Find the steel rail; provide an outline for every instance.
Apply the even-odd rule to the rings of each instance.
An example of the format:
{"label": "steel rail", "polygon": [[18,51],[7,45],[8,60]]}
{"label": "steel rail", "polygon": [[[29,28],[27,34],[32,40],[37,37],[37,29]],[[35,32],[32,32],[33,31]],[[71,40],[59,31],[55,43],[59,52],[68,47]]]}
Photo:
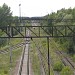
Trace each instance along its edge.
{"label": "steel rail", "polygon": [[[12,46],[11,48],[12,50],[20,47],[24,45],[24,43],[19,43],[17,44]],[[0,54],[4,54],[9,52],[9,48],[11,47],[9,47],[6,49],[0,50]]]}
{"label": "steel rail", "polygon": [[23,49],[23,50],[20,62],[18,71],[17,75],[21,75],[23,63],[25,51],[26,44]]}
{"label": "steel rail", "polygon": [[42,65],[44,69],[45,75],[46,75],[47,70],[46,69],[44,62],[42,59],[44,59],[48,64],[47,59],[44,55],[43,57],[43,55],[41,51],[40,52],[40,47],[38,47],[38,43],[37,45],[33,40],[33,42],[35,45],[37,49],[38,53],[40,57],[40,59],[42,63]]}
{"label": "steel rail", "polygon": [[[56,49],[55,53],[60,56],[60,58],[62,62],[64,65],[65,66],[70,66],[71,69],[75,70],[75,63],[73,62],[72,61],[70,58],[66,57],[64,53],[60,51],[59,50],[57,46],[56,45],[54,46]],[[50,40],[51,42],[51,39]],[[62,57],[62,58],[61,59],[61,57]]]}

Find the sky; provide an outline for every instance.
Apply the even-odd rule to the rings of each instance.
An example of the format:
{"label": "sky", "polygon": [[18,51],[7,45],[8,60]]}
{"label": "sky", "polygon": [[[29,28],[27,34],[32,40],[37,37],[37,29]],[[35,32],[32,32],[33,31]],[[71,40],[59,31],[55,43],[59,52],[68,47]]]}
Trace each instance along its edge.
{"label": "sky", "polygon": [[[20,16],[20,12],[21,12],[21,16],[30,17],[40,16],[44,16],[53,12],[57,12],[55,11],[59,10],[63,8],[66,8],[67,9],[71,7],[72,8],[74,8],[75,6],[75,0],[0,0],[0,6],[2,6],[5,2],[10,8],[11,6],[11,12],[12,12],[14,16]],[[21,4],[21,6],[18,5]]]}

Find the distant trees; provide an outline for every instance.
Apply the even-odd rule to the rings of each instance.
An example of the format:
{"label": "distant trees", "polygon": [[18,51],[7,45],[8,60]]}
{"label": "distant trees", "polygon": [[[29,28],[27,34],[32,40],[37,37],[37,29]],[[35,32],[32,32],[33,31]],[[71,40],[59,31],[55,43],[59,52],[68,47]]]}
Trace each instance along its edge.
{"label": "distant trees", "polygon": [[[19,25],[19,20],[17,16],[13,17],[12,14],[10,7],[4,3],[1,7],[0,5],[0,26],[9,26],[7,25],[12,26]],[[0,47],[6,45],[7,41],[7,39],[2,39],[1,37],[0,42]],[[5,36],[5,33],[3,32],[5,29],[6,28],[1,28],[0,31],[0,37],[3,36]],[[13,32],[16,36],[17,32],[16,31]]]}
{"label": "distant trees", "polygon": [[[46,18],[51,19],[55,19],[55,21],[51,21],[43,22],[45,26],[46,25],[51,26],[64,25],[75,25],[75,8],[72,9],[72,8],[67,9],[63,8],[62,9],[57,11],[58,12],[53,12],[49,15],[45,16]],[[74,54],[75,52],[75,46],[73,45],[75,45],[74,41],[75,43],[75,38],[67,38],[68,39],[64,38],[58,38],[54,40],[58,42],[59,42],[62,47],[63,45],[63,48],[69,53]],[[50,28],[46,28],[46,31],[48,31],[48,33],[51,33],[51,29]],[[64,28],[59,30],[63,31],[64,34]],[[71,20],[69,19],[73,19],[73,21]],[[67,35],[73,34],[71,33]],[[67,20],[68,18],[69,20],[70,21]],[[75,35],[73,36],[75,37]],[[66,20],[66,21],[65,22],[65,20]],[[56,36],[56,33],[55,34]],[[65,48],[66,48],[67,49],[65,49]]]}
{"label": "distant trees", "polygon": [[13,23],[12,21],[13,25],[17,25],[15,26],[19,25],[20,21],[18,17],[19,16],[14,16],[13,19]]}
{"label": "distant trees", "polygon": [[4,26],[11,25],[12,21],[12,17],[13,19],[12,14],[12,13],[10,9],[10,7],[8,7],[4,2],[3,6],[0,6],[0,26]]}

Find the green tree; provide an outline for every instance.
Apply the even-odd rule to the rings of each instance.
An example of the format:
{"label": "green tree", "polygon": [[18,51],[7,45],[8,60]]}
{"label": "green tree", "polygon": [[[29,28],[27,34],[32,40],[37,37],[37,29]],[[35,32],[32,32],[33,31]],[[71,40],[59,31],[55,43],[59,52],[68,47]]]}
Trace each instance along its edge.
{"label": "green tree", "polygon": [[[10,7],[8,7],[5,3],[1,6],[0,7],[0,26],[7,26],[12,24],[12,18],[13,20],[11,9],[10,11]],[[0,46],[2,46],[3,44],[3,47],[6,43],[7,39],[0,39]],[[4,29],[6,28],[1,28],[0,31],[0,36],[4,36],[4,33],[2,31],[6,30]]]}
{"label": "green tree", "polygon": [[4,26],[11,25],[12,21],[12,14],[10,8],[11,7],[9,7],[4,3],[2,7],[0,7],[0,26]]}
{"label": "green tree", "polygon": [[72,69],[71,71],[70,67],[67,66],[63,68],[60,74],[61,75],[74,75]]}
{"label": "green tree", "polygon": [[13,23],[15,26],[19,25],[20,21],[19,23],[19,20],[17,16],[14,16],[13,19]]}

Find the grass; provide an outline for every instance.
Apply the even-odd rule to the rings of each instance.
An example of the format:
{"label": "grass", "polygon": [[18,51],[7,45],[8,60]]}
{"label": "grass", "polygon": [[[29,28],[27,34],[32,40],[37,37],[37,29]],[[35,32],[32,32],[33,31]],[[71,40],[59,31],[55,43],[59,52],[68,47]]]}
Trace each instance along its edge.
{"label": "grass", "polygon": [[[56,46],[59,48],[59,50],[62,50],[62,48],[59,46],[59,44],[55,43],[55,41],[52,38],[49,45],[50,48],[50,57],[51,57],[52,64],[50,66],[52,67],[50,67],[50,75],[54,75],[54,70],[53,70],[53,67],[55,63],[58,61],[62,64],[63,64],[60,58],[59,58],[59,55],[56,54],[55,52]],[[32,59],[34,59],[34,60],[32,60],[32,66],[33,66],[34,75],[37,75],[36,69],[38,71],[38,75],[40,75],[40,71],[39,71],[40,69],[39,69],[40,67],[39,67],[40,65],[39,59],[37,59],[38,58],[38,55],[36,50],[36,48],[33,42],[31,43],[31,51],[30,54]],[[47,38],[46,39],[45,38],[40,38],[40,39],[33,39],[33,41],[35,41],[37,43],[37,46],[40,46],[41,47],[40,49],[43,56],[46,57],[48,52],[47,50]],[[46,71],[47,72],[46,75],[48,75],[48,64],[47,61],[43,59],[44,62],[46,67]],[[43,33],[43,30],[41,30],[41,34],[40,35],[45,35],[46,33]],[[38,34],[37,32],[39,31],[37,29],[35,31]],[[32,33],[32,35],[35,35]],[[35,63],[37,63],[35,64]],[[34,30],[33,30],[34,31]],[[39,63],[39,64],[38,64]],[[38,66],[38,67],[37,67]]]}
{"label": "grass", "polygon": [[38,53],[36,52],[36,48],[34,44],[32,44],[31,47],[30,55],[32,62],[32,66],[34,73],[34,75],[41,75],[40,72],[40,64],[38,56]]}
{"label": "grass", "polygon": [[[53,39],[51,39],[49,47],[50,47],[50,55],[52,63],[51,64],[50,71],[50,75],[54,75],[53,71],[54,73],[53,67],[55,63],[56,67],[60,68],[57,66],[59,65],[60,66],[58,63],[56,64],[57,61],[59,61],[61,65],[63,64],[59,56],[60,55],[58,55],[54,52],[59,49],[60,50],[64,50],[64,48],[63,47],[58,44],[60,43],[56,43]],[[30,56],[32,60],[32,66],[34,73],[34,75],[41,75],[40,64],[40,62],[37,51],[35,50],[37,50],[35,45],[32,41],[31,43],[31,47]],[[41,51],[44,57],[45,56],[46,57],[48,51],[47,50],[47,39],[44,38],[40,39],[33,39],[33,42],[34,40],[37,44],[38,47],[39,45],[42,46],[40,45],[44,46],[40,48]],[[48,65],[47,60],[46,62],[43,58],[44,64],[45,62],[46,70],[47,74],[45,75],[48,75]],[[39,32],[38,30],[40,29],[38,28],[33,29],[32,27],[32,29],[38,36]],[[45,33],[43,33],[43,29],[39,28],[41,29],[40,31],[41,35],[40,33],[41,37],[43,35],[48,35]],[[31,34],[31,35],[36,36],[32,31]],[[57,45],[57,50],[56,48]],[[64,45],[65,45],[65,44],[64,43]],[[75,57],[74,56],[74,58],[75,58]]]}
{"label": "grass", "polygon": [[[41,75],[40,72],[41,74],[40,65],[40,61],[38,56],[37,49],[34,43],[32,41],[31,43],[31,47],[30,56],[32,60],[32,66],[34,73],[34,75]],[[48,75],[48,65],[47,61],[49,60],[45,59],[47,56],[47,43],[46,39],[34,39],[32,40],[36,42],[35,43],[39,46],[38,47],[40,46],[40,50],[42,54],[43,58],[44,59],[42,59],[44,64],[46,65],[44,65],[46,68],[46,75]],[[52,66],[51,65],[50,71],[50,75],[54,75],[53,72]],[[38,41],[37,42],[37,40],[38,40]],[[40,42],[40,40],[41,40],[41,41]]]}
{"label": "grass", "polygon": [[[12,69],[12,73],[14,71],[17,61],[21,55],[22,51],[22,47],[19,47],[19,48],[12,50],[12,64],[10,64],[10,50],[8,53],[4,54],[0,54],[0,75],[10,75],[10,66]],[[21,43],[25,40],[18,38],[12,38],[9,40],[10,39],[6,39],[8,40],[6,44],[6,45],[1,46],[0,49],[1,50],[9,49],[9,47],[15,45],[19,43]],[[15,35],[17,36],[21,36],[20,33],[19,35]],[[9,44],[10,42],[10,46]],[[29,25],[29,24],[28,23],[28,25]],[[22,33],[23,33],[23,32],[22,31]],[[1,35],[1,34],[0,33],[0,35]]]}
{"label": "grass", "polygon": [[[5,53],[7,54],[0,54],[0,74],[2,75],[9,75],[10,71],[10,53]],[[11,65],[12,70],[15,68],[16,62],[20,55],[21,55],[22,49],[23,48],[19,48],[17,49],[12,51],[12,67]],[[7,74],[5,74],[5,73],[6,73]]]}
{"label": "grass", "polygon": [[[37,50],[36,52],[37,49],[34,43],[32,42],[31,43],[31,47],[30,56],[32,60],[32,66],[34,73],[34,75],[40,75],[41,74],[40,65],[40,59],[39,61]],[[44,65],[46,69],[46,75],[48,75],[48,65],[47,61],[49,61],[45,59],[47,56],[47,51],[48,53],[47,48],[47,37],[46,39],[44,38],[40,39],[42,38],[38,39],[37,37],[37,39],[33,39],[34,42],[35,40],[35,42],[39,48],[40,45],[40,49],[43,57],[43,63],[46,65]],[[50,68],[50,75],[54,75],[53,72],[52,65]],[[31,30],[35,31],[35,32],[38,36],[39,32],[38,34],[38,28],[36,28]],[[41,28],[40,33],[40,35],[45,35],[47,34],[43,34],[43,30]],[[32,36],[35,36],[33,35],[35,34],[31,33]]]}
{"label": "grass", "polygon": [[[10,65],[10,50],[8,53],[4,54],[0,54],[0,75],[10,75],[10,66],[12,69],[12,73],[16,65],[17,60],[18,60],[21,55],[22,51],[22,47],[21,47],[13,50],[12,51],[12,65]],[[12,46],[22,42],[24,40],[22,39],[18,38],[16,39],[12,39],[10,40],[10,44],[9,46],[8,44],[4,46],[1,47],[0,50],[3,50],[8,48],[8,50],[11,44],[11,46]]]}
{"label": "grass", "polygon": [[9,71],[9,67],[10,68],[8,64],[9,64],[9,54],[3,54],[5,55],[1,54],[0,55],[0,74],[4,75],[4,71],[8,72],[7,73],[7,75],[8,75]]}

